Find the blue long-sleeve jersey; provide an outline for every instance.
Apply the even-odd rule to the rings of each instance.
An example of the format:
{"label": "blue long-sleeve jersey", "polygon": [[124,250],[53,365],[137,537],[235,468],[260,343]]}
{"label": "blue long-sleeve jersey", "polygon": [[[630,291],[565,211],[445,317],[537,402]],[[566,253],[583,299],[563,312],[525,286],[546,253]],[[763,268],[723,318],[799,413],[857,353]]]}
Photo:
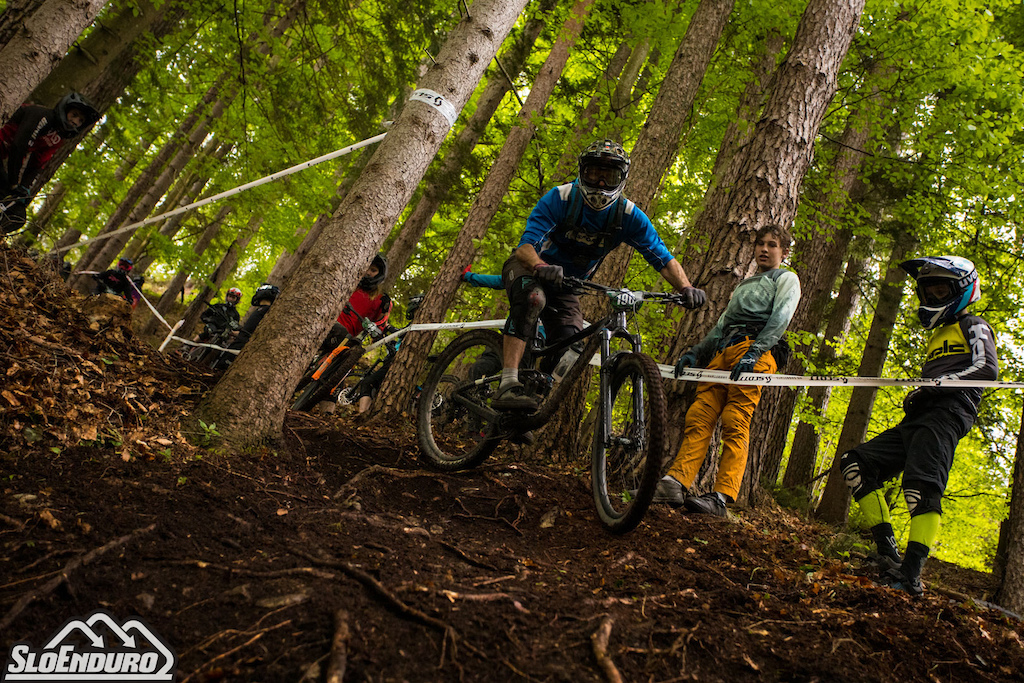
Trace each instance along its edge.
{"label": "blue long-sleeve jersey", "polygon": [[611,231],[610,226],[619,208],[614,204],[599,212],[582,203],[578,224],[572,225],[573,217],[569,215],[572,210],[574,182],[554,188],[539,201],[528,218],[526,228],[518,246],[530,244],[547,264],[562,266],[565,275],[585,279],[591,277],[605,255],[623,242],[635,248],[652,267],[660,272],[673,258],[648,217],[631,201],[620,199],[625,204],[621,212],[621,223],[618,229]]}

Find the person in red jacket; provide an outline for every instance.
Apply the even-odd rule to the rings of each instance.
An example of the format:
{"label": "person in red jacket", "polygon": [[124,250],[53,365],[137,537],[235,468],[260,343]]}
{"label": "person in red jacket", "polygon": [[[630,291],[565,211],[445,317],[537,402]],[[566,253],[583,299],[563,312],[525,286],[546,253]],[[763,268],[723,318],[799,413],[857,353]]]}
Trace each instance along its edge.
{"label": "person in red jacket", "polygon": [[337,321],[321,347],[321,354],[328,352],[342,341],[346,335],[355,337],[363,331],[362,319],[366,318],[373,322],[382,332],[386,326],[393,304],[390,298],[379,290],[387,275],[387,260],[383,254],[377,254],[367,268],[357,288],[338,316]]}
{"label": "person in red jacket", "polygon": [[60,100],[53,109],[23,104],[0,130],[0,229],[5,234],[21,228],[26,223],[26,209],[32,198],[32,186],[39,172],[65,142],[99,119],[99,112],[79,93],[69,93]]}

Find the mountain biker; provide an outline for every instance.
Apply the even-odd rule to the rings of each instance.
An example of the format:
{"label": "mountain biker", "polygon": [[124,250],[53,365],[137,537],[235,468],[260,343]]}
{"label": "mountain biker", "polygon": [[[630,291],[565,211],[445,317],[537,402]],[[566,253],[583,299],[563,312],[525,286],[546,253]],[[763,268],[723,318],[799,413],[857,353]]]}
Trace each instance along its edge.
{"label": "mountain biker", "polygon": [[129,274],[133,267],[133,260],[124,257],[119,259],[116,268],[91,275],[97,283],[93,294],[112,293],[125,299],[134,308],[141,299],[141,294],[139,290],[143,281],[142,277],[133,277]]}
{"label": "mountain biker", "polygon": [[99,120],[99,112],[79,93],[68,93],[52,108],[23,104],[0,130],[0,197],[5,208],[0,218],[0,232],[11,232],[25,225],[27,207],[32,198],[32,186],[40,170],[53,156],[58,148],[85,128]]}
{"label": "mountain biker", "polygon": [[579,177],[575,182],[555,187],[537,203],[529,217],[519,244],[503,267],[502,278],[510,303],[510,314],[504,329],[502,379],[492,406],[499,410],[536,410],[536,399],[527,394],[518,377],[518,367],[538,319],[543,319],[550,343],[557,343],[583,328],[583,320],[578,297],[561,286],[565,275],[589,280],[607,253],[623,242],[629,244],[679,292],[687,298],[687,308],[696,308],[704,304],[706,297],[703,291],[692,286],[681,265],[673,258],[648,217],[629,200],[621,196],[630,166],[629,157],[621,145],[611,140],[598,140],[585,148],[578,158]]}
{"label": "mountain biker", "polygon": [[[668,472],[659,483],[653,501],[684,507],[691,512],[727,516],[726,503],[735,501],[747,463],[750,420],[761,396],[761,386],[699,382],[695,399],[686,413],[682,444]],[[775,373],[778,365],[773,349],[789,325],[800,298],[800,282],[795,272],[780,269],[783,258],[789,254],[792,239],[789,231],[780,226],[770,225],[757,230],[754,252],[758,273],[740,282],[714,328],[701,340],[680,357],[676,366],[676,376],[685,367],[701,367],[714,370],[731,370],[731,379],[737,380],[743,372]],[[698,497],[687,495],[708,452],[708,447],[720,417],[721,421],[722,455],[713,491]]]}
{"label": "mountain biker", "polygon": [[240,316],[236,308],[242,297],[242,292],[239,288],[233,287],[226,292],[224,302],[211,305],[201,314],[200,319],[205,325],[198,338],[199,342],[207,342],[233,323],[236,327],[240,320]]}
{"label": "mountain biker", "polygon": [[[965,436],[977,418],[983,389],[924,386],[912,390],[903,401],[905,416],[900,423],[842,455],[840,463],[845,480],[871,529],[886,584],[915,596],[922,594],[921,570],[937,538],[942,510],[941,502],[959,440]],[[955,256],[913,258],[899,266],[916,280],[916,292],[919,299],[918,317],[925,330],[931,330],[920,377],[971,380],[995,380],[999,374],[993,329],[982,317],[968,313],[965,309],[980,298],[979,275],[972,261]],[[910,516],[909,541],[902,559],[896,545],[887,504],[881,490],[882,483],[901,473],[905,500]]]}
{"label": "mountain biker", "polygon": [[[234,339],[227,348],[238,350],[244,347],[267,312],[280,293],[279,287],[265,282],[257,288],[251,298],[251,304],[254,308],[241,324]],[[236,355],[222,352],[220,356],[214,365],[214,369],[225,368],[232,363]]]}
{"label": "mountain biker", "polygon": [[338,316],[328,336],[320,347],[320,356],[337,346],[347,336],[355,337],[363,331],[362,319],[366,318],[373,322],[383,333],[393,306],[391,299],[380,291],[380,287],[386,278],[388,265],[386,257],[382,254],[378,253],[368,266],[356,289]]}

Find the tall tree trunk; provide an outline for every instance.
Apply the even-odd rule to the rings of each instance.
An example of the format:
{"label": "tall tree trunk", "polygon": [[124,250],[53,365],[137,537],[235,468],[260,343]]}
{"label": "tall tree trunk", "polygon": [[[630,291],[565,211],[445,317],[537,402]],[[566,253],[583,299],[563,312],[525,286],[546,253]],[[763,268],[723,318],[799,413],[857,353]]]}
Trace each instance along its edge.
{"label": "tall tree trunk", "polygon": [[0,50],[2,50],[21,27],[25,25],[31,17],[43,4],[45,0],[10,0],[0,15]]}
{"label": "tall tree trunk", "polygon": [[31,100],[45,106],[52,106],[68,92],[82,92],[84,84],[93,83],[120,58],[128,47],[152,28],[173,3],[161,2],[158,7],[148,0],[116,0],[110,11],[104,16],[98,29],[91,32],[84,40],[75,43],[59,63],[31,93]]}
{"label": "tall tree trunk", "polygon": [[348,299],[361,276],[363,265],[370,262],[402,211],[482,75],[523,8],[527,0],[475,0],[471,12],[452,29],[433,66],[420,79],[420,89],[436,93],[410,100],[304,261],[302,279],[293,278],[255,332],[250,342],[196,411],[197,419],[216,423],[225,440],[238,444],[252,444],[280,438],[291,395],[316,347],[324,337],[337,313],[338,303]]}
{"label": "tall tree trunk", "polygon": [[[676,158],[681,138],[702,80],[728,18],[734,6],[734,0],[703,0],[692,16],[686,32],[675,54],[632,154],[630,175],[624,194],[644,211],[650,213],[663,177]],[[583,420],[584,398],[588,382],[580,381],[567,396],[562,410],[558,411],[543,431],[533,449],[534,454],[544,453],[554,457],[571,458],[582,450],[589,435],[581,434],[580,427]],[[596,281],[604,283],[621,282],[632,249],[623,245],[610,255],[594,277]],[[586,320],[597,320],[603,315],[605,303],[596,297],[586,297],[583,301],[583,314]]]}
{"label": "tall tree trunk", "polygon": [[[220,262],[186,310],[178,335],[184,337],[197,326],[201,315],[206,309],[208,304],[235,268],[240,255],[259,228],[263,220],[261,214],[253,214],[248,223],[246,228],[229,246]],[[223,222],[234,207],[226,206],[219,211],[213,223],[204,231],[204,235],[212,230],[214,238],[220,232]]]}
{"label": "tall tree trunk", "polygon": [[[700,284],[708,293],[708,305],[680,319],[675,342],[667,358],[675,359],[713,325],[726,305],[733,289],[751,270],[753,236],[759,228],[772,224],[789,226],[795,216],[801,183],[813,156],[813,143],[825,111],[835,92],[838,71],[859,21],[864,0],[810,0],[801,18],[792,47],[777,73],[763,113],[748,143],[736,160],[739,165],[734,185],[729,192],[714,192],[719,196],[706,198],[705,206],[718,205],[722,212],[721,222],[710,223],[713,212],[703,211],[692,233],[705,244],[702,252],[683,261],[687,273],[700,273]],[[678,393],[669,393],[669,423],[680,425],[684,423],[686,406]],[[755,458],[750,458],[747,467],[759,468]],[[677,439],[669,450],[679,447]]]}
{"label": "tall tree trunk", "polygon": [[0,82],[0,125],[5,124],[14,111],[29,97],[33,90],[53,69],[80,35],[93,21],[106,4],[107,0],[47,0],[36,12],[31,15],[0,51],[0,72],[5,76]]}
{"label": "tall tree trunk", "polygon": [[[814,213],[810,237],[796,240],[793,263],[801,284],[802,294],[789,329],[818,335],[832,298],[834,286],[842,268],[852,236],[850,206],[863,196],[862,174],[864,161],[873,150],[870,140],[879,118],[880,91],[875,87],[870,97],[850,117],[836,149],[828,180],[816,193],[815,205],[820,209]],[[774,486],[777,482],[799,392],[797,388],[774,387],[764,391],[751,426],[750,439],[750,466],[746,470],[740,496],[746,498],[759,485]],[[792,374],[803,374],[803,365],[799,358],[811,354],[813,348],[797,344],[794,349],[795,367]],[[876,62],[868,74],[869,78],[884,69]]]}
{"label": "tall tree trunk", "polygon": [[999,588],[995,600],[1004,607],[1019,614],[1024,613],[1024,416],[1022,422],[1016,447],[1009,515],[1005,523],[1007,525],[1005,551],[1005,563]]}
{"label": "tall tree trunk", "polygon": [[[815,373],[820,374],[837,374],[831,371],[837,358],[837,347],[843,340],[850,329],[852,313],[860,297],[859,276],[867,266],[867,258],[853,256],[849,260],[843,280],[832,307],[822,340],[814,359]],[[782,484],[788,488],[806,487],[807,497],[811,497],[812,488],[808,485],[814,476],[818,457],[819,432],[814,424],[801,421],[798,425],[794,437],[788,464]],[[830,387],[810,387],[807,392],[808,412],[820,419],[824,418],[830,394]]]}
{"label": "tall tree trunk", "polygon": [[503,53],[501,61],[504,70],[496,67],[477,102],[477,106],[438,167],[427,174],[424,192],[405,221],[387,253],[389,265],[387,278],[381,287],[386,291],[390,290],[402,272],[441,204],[446,200],[484,131],[505,96],[514,85],[508,80],[521,72],[537,38],[545,25],[550,6],[554,4],[548,0],[542,14],[531,18],[516,41]]}
{"label": "tall tree trunk", "polygon": [[[460,273],[475,257],[474,241],[483,237],[506,192],[536,127],[535,121],[542,115],[548,100],[566,65],[570,51],[580,33],[593,0],[576,0],[570,15],[540,70],[527,99],[518,115],[516,125],[509,133],[451,249],[441,266],[417,313],[418,319],[424,322],[442,321],[453,301],[460,282]],[[405,338],[377,396],[383,421],[399,418],[407,406],[436,335],[432,332],[423,332]]]}
{"label": "tall tree trunk", "polygon": [[[879,290],[878,301],[869,331],[857,376],[877,377],[881,375],[904,289],[904,273],[898,266],[905,258],[914,245],[914,241],[904,229],[897,232],[884,280]],[[815,511],[816,517],[835,524],[845,523],[849,510],[850,495],[840,467],[840,458],[842,454],[864,442],[877,391],[875,387],[854,387],[851,398],[821,501]]]}
{"label": "tall tree trunk", "polygon": [[[234,207],[229,204],[225,204],[221,208],[215,218],[206,227],[194,245],[192,251],[196,259],[187,259],[181,263],[178,270],[167,285],[165,290],[155,305],[157,312],[164,315],[170,310],[194,269],[193,264],[197,262],[220,232],[224,222]],[[141,331],[143,335],[149,335],[155,333],[160,321],[153,315],[143,326]]]}

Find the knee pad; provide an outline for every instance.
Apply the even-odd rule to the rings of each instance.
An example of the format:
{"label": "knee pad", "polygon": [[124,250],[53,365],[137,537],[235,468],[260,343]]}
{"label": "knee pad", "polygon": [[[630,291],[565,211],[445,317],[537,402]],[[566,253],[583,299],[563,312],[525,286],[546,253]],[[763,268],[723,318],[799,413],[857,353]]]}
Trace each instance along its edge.
{"label": "knee pad", "polygon": [[937,487],[929,483],[917,481],[904,481],[904,496],[910,517],[914,517],[925,513],[932,512],[942,513],[941,502],[941,493]]}
{"label": "knee pad", "polygon": [[874,489],[866,487],[859,459],[855,451],[848,451],[841,456],[840,465],[844,480],[854,498],[857,499]]}
{"label": "knee pad", "polygon": [[546,296],[540,285],[534,282],[524,283],[525,278],[520,278],[520,281],[514,284],[509,295],[510,303],[510,314],[505,327],[505,333],[526,341],[536,327],[539,316],[547,304]]}

